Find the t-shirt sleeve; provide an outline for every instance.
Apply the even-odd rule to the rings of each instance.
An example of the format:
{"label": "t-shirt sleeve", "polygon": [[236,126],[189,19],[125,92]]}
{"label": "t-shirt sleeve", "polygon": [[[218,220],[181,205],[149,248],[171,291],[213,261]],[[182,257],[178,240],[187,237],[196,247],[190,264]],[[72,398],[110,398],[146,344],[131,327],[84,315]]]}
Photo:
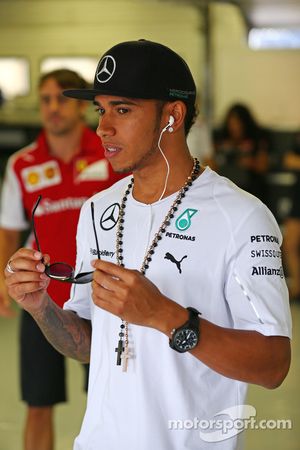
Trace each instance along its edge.
{"label": "t-shirt sleeve", "polygon": [[2,187],[1,191],[0,212],[0,226],[9,229],[24,230],[28,228],[29,224],[26,218],[23,203],[22,193],[20,184],[18,179],[15,173],[13,164],[13,160],[11,157],[8,162]]}
{"label": "t-shirt sleeve", "polygon": [[[77,252],[76,259],[75,275],[81,272],[89,272],[93,270],[93,268],[90,263],[95,258],[90,253],[90,246],[87,238],[92,231],[92,224],[89,218],[89,214],[90,202],[86,202],[81,209],[77,230],[76,243]],[[91,283],[84,284],[72,284],[70,295],[70,299],[64,303],[63,309],[67,310],[71,310],[77,313],[81,317],[88,320],[91,320],[92,303],[91,294]]]}
{"label": "t-shirt sleeve", "polygon": [[265,335],[278,335],[291,337],[291,318],[288,293],[283,271],[281,253],[282,236],[279,228],[273,216],[266,206],[262,204],[253,210],[241,224],[232,233],[232,237],[227,257],[228,265],[228,271],[226,279],[225,292],[226,297],[236,329],[255,330]]}

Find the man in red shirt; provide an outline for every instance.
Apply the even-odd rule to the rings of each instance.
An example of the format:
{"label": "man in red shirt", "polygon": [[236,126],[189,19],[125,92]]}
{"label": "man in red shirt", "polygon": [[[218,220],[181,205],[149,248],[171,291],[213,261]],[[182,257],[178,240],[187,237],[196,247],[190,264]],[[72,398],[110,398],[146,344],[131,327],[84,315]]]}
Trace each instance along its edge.
{"label": "man in red shirt", "polygon": [[[84,115],[87,103],[83,101],[65,98],[61,91],[67,88],[87,88],[86,83],[77,73],[64,69],[42,75],[39,85],[40,109],[43,129],[35,142],[11,156],[8,162],[2,189],[0,210],[0,315],[11,316],[12,312],[2,274],[7,260],[19,246],[22,232],[29,227],[32,209],[39,195],[43,196],[34,217],[41,247],[46,252],[51,250],[52,262],[67,262],[71,265],[75,265],[76,247],[76,231],[80,208],[84,201],[95,193],[107,188],[122,177],[114,173],[104,157],[104,150],[98,136],[84,124]],[[54,404],[66,401],[64,357],[55,350],[46,340],[29,314],[23,311],[21,321],[21,377],[22,397],[28,406],[25,429],[24,450],[52,450],[54,446],[53,409]],[[52,280],[48,292],[58,305],[62,307],[65,301],[69,299],[70,285]],[[35,244],[32,234],[28,238],[27,245],[34,248]]]}

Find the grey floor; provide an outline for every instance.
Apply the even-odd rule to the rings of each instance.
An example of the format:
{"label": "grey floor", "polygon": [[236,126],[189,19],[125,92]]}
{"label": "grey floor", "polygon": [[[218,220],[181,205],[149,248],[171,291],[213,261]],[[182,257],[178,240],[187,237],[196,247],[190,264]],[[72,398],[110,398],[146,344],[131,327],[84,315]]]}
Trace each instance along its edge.
{"label": "grey floor", "polygon": [[[257,413],[256,420],[272,420],[271,424],[278,419],[288,419],[292,421],[292,429],[284,430],[250,430],[246,432],[246,450],[300,450],[300,410],[299,406],[300,400],[299,374],[300,364],[300,304],[296,305],[292,304],[292,309],[294,334],[293,341],[293,357],[291,369],[287,378],[282,386],[275,390],[268,390],[251,385],[247,403],[255,407]],[[18,380],[17,338],[18,328],[18,316],[13,319],[6,319],[0,318],[0,353],[1,357],[0,380],[0,450],[22,450],[22,429],[25,411],[24,405],[19,401]],[[81,366],[74,361],[68,360],[69,403],[56,407],[55,425],[56,429],[56,450],[72,450],[72,442],[79,430],[85,406],[85,395],[82,390],[83,375]]]}

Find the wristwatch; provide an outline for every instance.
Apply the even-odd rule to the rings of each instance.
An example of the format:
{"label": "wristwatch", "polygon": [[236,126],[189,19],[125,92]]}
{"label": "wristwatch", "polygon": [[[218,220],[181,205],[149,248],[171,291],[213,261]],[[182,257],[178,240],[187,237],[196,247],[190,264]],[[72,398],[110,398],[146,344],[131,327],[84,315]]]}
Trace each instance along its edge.
{"label": "wristwatch", "polygon": [[184,323],[181,327],[172,330],[171,335],[169,342],[170,347],[178,352],[183,353],[188,351],[196,347],[199,341],[200,337],[200,322],[199,315],[202,315],[199,311],[192,307],[186,307],[189,312],[189,317],[188,321]]}

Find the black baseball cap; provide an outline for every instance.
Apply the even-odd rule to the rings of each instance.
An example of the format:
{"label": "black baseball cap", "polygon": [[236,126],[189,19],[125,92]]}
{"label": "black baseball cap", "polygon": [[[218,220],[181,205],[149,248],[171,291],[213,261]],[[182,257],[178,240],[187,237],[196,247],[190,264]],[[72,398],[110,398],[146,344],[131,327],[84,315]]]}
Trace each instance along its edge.
{"label": "black baseball cap", "polygon": [[145,99],[174,100],[179,99],[190,105],[194,105],[196,97],[196,86],[189,68],[185,61],[175,52],[162,44],[142,39],[137,41],[130,41],[117,44],[110,49],[103,55],[98,64],[95,75],[93,89],[71,89],[63,92],[66,96],[79,99],[92,100],[98,95],[107,95],[120,96]]}

